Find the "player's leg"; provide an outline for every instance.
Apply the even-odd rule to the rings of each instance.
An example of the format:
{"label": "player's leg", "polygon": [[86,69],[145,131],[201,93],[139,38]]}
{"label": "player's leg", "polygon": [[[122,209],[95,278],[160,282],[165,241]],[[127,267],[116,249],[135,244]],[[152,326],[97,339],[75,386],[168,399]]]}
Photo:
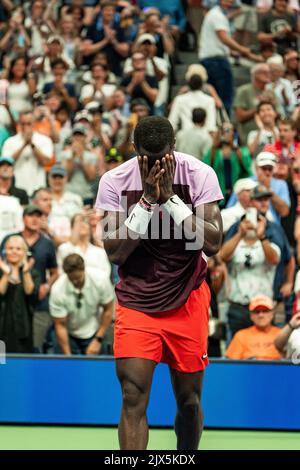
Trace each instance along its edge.
{"label": "player's leg", "polygon": [[204,373],[201,371],[194,373],[183,373],[170,368],[171,379],[177,405],[177,413],[175,421],[175,430],[177,437],[177,450],[196,450],[198,447],[203,427],[203,415],[200,402],[201,398],[201,393]]}
{"label": "player's leg", "polygon": [[119,426],[119,441],[121,450],[142,450],[146,449],[148,442],[148,426],[146,413],[152,381],[153,374],[156,364],[154,361],[145,359],[135,358],[116,359],[117,374],[121,385],[123,398],[121,419]]}

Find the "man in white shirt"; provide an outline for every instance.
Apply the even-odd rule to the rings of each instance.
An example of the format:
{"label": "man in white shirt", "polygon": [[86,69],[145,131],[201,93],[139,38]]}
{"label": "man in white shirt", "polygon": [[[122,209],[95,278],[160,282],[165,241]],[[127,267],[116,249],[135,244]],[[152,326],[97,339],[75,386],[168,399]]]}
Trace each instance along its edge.
{"label": "man in white shirt", "polygon": [[278,107],[279,114],[283,117],[289,117],[293,112],[297,105],[297,97],[294,90],[293,85],[288,79],[284,78],[285,68],[282,56],[276,55],[271,57],[266,61],[270,68],[271,82],[266,85],[266,89],[273,91],[277,99]]}
{"label": "man in white shirt", "polygon": [[214,99],[203,92],[202,91],[202,87],[203,83],[201,77],[198,75],[192,75],[188,83],[190,91],[181,95],[175,97],[171,107],[170,113],[168,118],[176,132],[180,129],[184,130],[193,127],[192,113],[195,108],[201,108],[206,110],[206,123],[204,128],[210,132],[214,132],[217,130],[216,125],[216,108]]}
{"label": "man in white shirt", "polygon": [[192,117],[193,125],[191,128],[184,129],[178,132],[176,136],[176,150],[180,152],[192,155],[200,160],[204,157],[205,153],[209,151],[212,146],[213,141],[211,136],[205,127],[206,117],[206,111],[201,108],[195,108],[192,113]]}
{"label": "man in white shirt", "polygon": [[251,206],[251,200],[250,195],[252,190],[257,186],[257,182],[247,178],[244,178],[237,181],[234,186],[233,190],[236,195],[238,200],[234,206],[222,210],[221,213],[223,224],[223,229],[224,235],[234,223],[240,221],[241,217],[245,214],[247,209]]}
{"label": "man in white shirt", "polygon": [[17,187],[25,190],[30,195],[37,189],[46,185],[46,175],[44,167],[53,156],[54,152],[53,144],[50,138],[37,132],[33,132],[34,118],[32,111],[19,114],[19,125],[20,131],[14,136],[7,139],[3,146],[2,155],[8,155],[15,160],[14,172],[15,176],[15,183]]}
{"label": "man in white shirt", "polygon": [[199,40],[199,59],[208,72],[208,82],[213,85],[223,102],[228,114],[230,113],[233,97],[233,77],[230,63],[228,59],[231,50],[237,51],[242,55],[254,60],[258,59],[255,55],[251,53],[250,49],[239,44],[231,37],[229,20],[227,16],[233,4],[233,0],[220,0],[220,4],[211,9],[206,15],[203,22]]}
{"label": "man in white shirt", "polygon": [[[77,254],[71,254],[64,259],[63,266],[64,274],[56,281],[52,287],[50,298],[50,313],[54,321],[55,330],[56,336],[60,351],[66,355],[76,354],[97,355],[100,353],[105,334],[111,323],[113,315],[113,308],[114,292],[112,284],[107,277],[92,269],[86,269],[83,258]],[[102,314],[99,313],[102,307]]]}

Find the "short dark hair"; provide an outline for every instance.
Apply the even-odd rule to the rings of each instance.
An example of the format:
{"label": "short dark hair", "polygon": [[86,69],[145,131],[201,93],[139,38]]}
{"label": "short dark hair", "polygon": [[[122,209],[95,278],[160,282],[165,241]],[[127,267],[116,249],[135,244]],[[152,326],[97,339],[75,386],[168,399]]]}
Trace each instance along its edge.
{"label": "short dark hair", "polygon": [[268,105],[272,107],[275,112],[277,112],[274,102],[270,100],[267,99],[262,101],[258,104],[256,109],[257,113],[259,113],[262,106]]}
{"label": "short dark hair", "polygon": [[66,274],[70,274],[76,271],[84,271],[85,267],[84,259],[79,255],[74,253],[69,255],[64,259],[63,264],[63,270]]}
{"label": "short dark hair", "polygon": [[66,70],[69,68],[68,64],[61,58],[57,58],[52,61],[51,62],[51,69],[52,69],[58,65],[59,65],[63,66]]}
{"label": "short dark hair", "polygon": [[204,109],[199,107],[200,108],[194,108],[192,112],[192,119],[195,124],[204,124],[206,119],[207,114],[205,110]]}
{"label": "short dark hair", "polygon": [[151,116],[143,118],[139,121],[135,129],[134,134],[134,143],[137,150],[142,148],[148,152],[152,154],[157,154],[164,150],[167,145],[173,148],[175,140],[174,131],[172,126],[170,122],[167,118],[163,117],[155,116]]}
{"label": "short dark hair", "polygon": [[278,125],[280,125],[281,124],[290,126],[292,130],[297,130],[297,126],[296,122],[292,119],[288,118],[281,118],[279,121]]}
{"label": "short dark hair", "polygon": [[32,201],[36,200],[37,196],[38,198],[39,193],[43,192],[47,192],[48,194],[52,194],[52,192],[50,188],[48,187],[41,187],[37,189],[33,192],[33,193],[31,197],[31,198]]}
{"label": "short dark hair", "polygon": [[188,84],[191,90],[199,90],[202,88],[203,84],[202,78],[197,74],[195,74],[191,76],[188,82]]}

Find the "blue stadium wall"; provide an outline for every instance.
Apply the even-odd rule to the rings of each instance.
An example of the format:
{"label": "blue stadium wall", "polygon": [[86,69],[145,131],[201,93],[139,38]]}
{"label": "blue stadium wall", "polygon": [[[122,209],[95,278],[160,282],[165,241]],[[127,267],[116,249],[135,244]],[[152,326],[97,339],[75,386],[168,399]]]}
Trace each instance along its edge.
{"label": "blue stadium wall", "polygon": [[[0,364],[0,423],[30,423],[80,425],[114,425],[118,423],[121,404],[121,395],[115,372],[115,364],[112,358],[91,358],[52,356],[11,356],[6,359],[6,364]],[[300,430],[300,410],[299,401],[300,367],[284,362],[241,362],[214,359],[210,364],[205,373],[202,403],[205,414],[205,426],[209,428],[270,429]],[[174,425],[175,404],[171,388],[168,368],[164,365],[160,365],[156,368],[148,413],[149,425],[166,427]]]}

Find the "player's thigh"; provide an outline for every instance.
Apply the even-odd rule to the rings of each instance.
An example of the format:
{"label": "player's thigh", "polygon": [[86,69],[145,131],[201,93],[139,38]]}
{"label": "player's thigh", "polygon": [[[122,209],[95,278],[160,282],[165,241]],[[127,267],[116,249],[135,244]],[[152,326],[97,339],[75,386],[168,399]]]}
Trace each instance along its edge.
{"label": "player's thigh", "polygon": [[149,398],[154,370],[155,370],[156,362],[151,360],[139,358],[122,358],[120,359],[116,359],[116,367],[117,375],[121,385],[124,399],[133,403],[137,400],[143,400],[143,402],[147,403]]}
{"label": "player's thigh", "polygon": [[170,369],[171,381],[177,404],[179,405],[184,404],[188,402],[200,403],[203,381],[204,375],[204,371],[200,371],[193,373],[188,373],[180,372],[171,368]]}

